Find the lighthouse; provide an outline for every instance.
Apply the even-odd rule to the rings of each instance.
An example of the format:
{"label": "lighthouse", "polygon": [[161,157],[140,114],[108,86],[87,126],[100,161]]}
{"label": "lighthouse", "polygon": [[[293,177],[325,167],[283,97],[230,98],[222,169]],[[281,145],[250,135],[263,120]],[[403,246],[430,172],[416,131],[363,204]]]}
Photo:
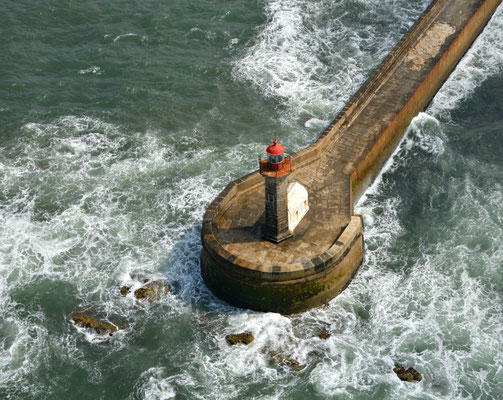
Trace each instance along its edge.
{"label": "lighthouse", "polygon": [[292,171],[291,157],[286,156],[284,147],[275,140],[274,142],[266,148],[267,160],[259,160],[260,172],[265,179],[265,223],[263,229],[263,238],[275,243],[279,243],[293,236],[289,228],[288,197],[288,176]]}

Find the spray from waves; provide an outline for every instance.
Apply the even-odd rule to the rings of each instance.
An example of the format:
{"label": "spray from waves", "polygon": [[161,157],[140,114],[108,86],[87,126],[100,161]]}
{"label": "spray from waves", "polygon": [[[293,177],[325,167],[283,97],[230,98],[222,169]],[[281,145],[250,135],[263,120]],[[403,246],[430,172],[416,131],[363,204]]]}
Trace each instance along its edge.
{"label": "spray from waves", "polygon": [[[502,362],[493,356],[502,352],[494,338],[501,337],[501,323],[490,287],[473,279],[472,264],[483,263],[487,281],[497,269],[502,251],[488,252],[481,263],[476,240],[467,244],[459,234],[445,239],[445,248],[457,268],[452,271],[442,250],[419,243],[410,258],[399,242],[407,227],[400,213],[405,200],[382,187],[361,205],[366,221],[369,262],[345,293],[325,308],[290,318],[233,309],[214,299],[199,281],[199,221],[207,203],[231,177],[225,160],[237,158],[202,146],[188,151],[199,140],[197,131],[173,140],[162,141],[153,133],[123,132],[121,127],[90,118],[65,117],[48,124],[27,124],[16,149],[2,149],[0,176],[5,192],[1,193],[0,221],[1,271],[0,306],[4,319],[0,328],[3,336],[1,386],[14,386],[42,366],[50,353],[86,371],[91,382],[105,384],[107,372],[86,359],[70,324],[59,334],[50,327],[55,319],[63,320],[68,309],[61,306],[52,315],[45,307],[24,302],[29,289],[42,292],[41,279],[48,278],[64,296],[61,300],[75,299],[69,306],[93,306],[106,315],[135,313],[170,320],[169,330],[191,302],[199,303],[185,315],[191,325],[181,335],[200,335],[176,354],[175,362],[184,369],[173,373],[160,357],[140,375],[131,398],[166,398],[174,393],[183,398],[247,398],[292,398],[299,387],[317,398],[370,396],[377,386],[389,398],[402,399],[412,395],[444,398],[479,397],[491,392],[490,382],[497,381]],[[129,300],[112,295],[120,282],[126,282],[136,273],[160,275],[167,273],[177,290],[177,296],[166,298],[159,307],[140,309]],[[397,174],[406,173],[400,166],[404,159],[442,157],[448,144],[435,120],[425,116],[417,121],[405,148],[408,157],[399,156],[393,171]],[[418,367],[428,379],[411,389],[400,383],[391,370],[395,359]],[[245,349],[228,346],[223,339],[224,334],[246,330],[253,332],[257,340]],[[277,363],[267,354],[272,350],[296,359],[307,368],[299,372]],[[482,213],[486,205],[478,202],[478,189],[467,182],[456,182],[458,191],[474,197],[472,204]],[[126,336],[100,349],[105,353],[118,352],[130,339]],[[27,381],[26,394],[43,393],[48,387]],[[460,196],[457,211],[467,214],[471,197]],[[325,342],[313,336],[319,328],[329,329],[333,336]],[[501,201],[501,187],[487,195],[495,209]],[[475,226],[485,215],[471,215],[466,225]],[[235,155],[258,150],[237,145]],[[169,335],[166,327],[158,337]],[[132,326],[127,334],[136,334]],[[495,368],[484,375],[491,364]]]}
{"label": "spray from waves", "polygon": [[[498,273],[502,252],[499,238],[503,237],[503,230],[497,219],[488,218],[488,209],[497,210],[502,199],[500,185],[495,185],[490,193],[482,193],[471,178],[448,176],[449,184],[433,184],[446,178],[442,167],[435,167],[435,159],[424,161],[430,155],[418,146],[416,155],[407,154],[411,161],[394,165],[394,179],[385,179],[386,183],[359,205],[358,211],[365,216],[366,253],[365,266],[342,297],[357,293],[361,299],[367,298],[367,307],[370,316],[364,338],[360,337],[359,347],[367,348],[368,353],[375,354],[388,365],[397,360],[421,369],[426,380],[415,392],[432,394],[439,398],[497,398],[499,373],[503,365],[499,356],[503,350],[500,342],[493,339],[502,335],[501,298],[498,294]],[[428,170],[412,181],[418,185],[405,198],[401,196],[389,197],[399,187],[411,180],[411,170],[417,171],[420,164]],[[425,210],[419,219],[411,211],[411,198],[416,198]],[[447,215],[443,219],[437,207],[451,197],[453,192],[457,194],[455,200],[450,201]],[[448,164],[455,155],[446,154],[439,162]],[[400,398],[401,388],[396,386],[393,398]],[[324,389],[332,390],[334,385],[324,381]],[[490,230],[492,239],[487,239],[486,230]],[[436,197],[443,199],[441,203],[435,202]],[[492,200],[486,205],[486,195]]]}
{"label": "spray from waves", "polygon": [[[453,207],[453,214],[470,216],[457,222],[438,243],[423,242],[420,236],[407,243],[411,236],[410,229],[403,221],[403,199],[385,185],[390,183],[389,175],[406,175],[409,167],[421,169],[412,162],[446,163],[448,138],[438,119],[422,112],[412,123],[401,144],[376,183],[358,205],[357,212],[365,216],[366,256],[365,266],[348,289],[325,309],[279,321],[281,334],[271,332],[270,340],[281,344],[283,350],[314,366],[308,378],[318,396],[341,398],[378,391],[388,398],[400,399],[412,396],[435,398],[496,398],[500,386],[502,365],[498,355],[502,353],[501,345],[496,339],[502,335],[501,311],[489,282],[495,276],[502,253],[497,241],[503,234],[498,224],[490,225],[496,236],[490,246],[495,251],[480,254],[481,244],[466,245],[466,227],[475,228],[485,217],[487,205],[470,181],[457,181],[447,190],[460,194]],[[236,71],[254,82],[266,95],[283,97],[286,105],[298,111],[315,114],[303,107],[312,95],[318,101],[331,103],[313,79],[301,81],[300,77],[309,75],[315,69],[303,70],[305,64],[317,65],[312,50],[294,40],[302,34],[292,24],[302,25],[301,13],[293,8],[301,4],[275,8],[280,2],[269,2],[266,11],[271,21],[244,59],[237,62]],[[484,79],[500,72],[499,40],[501,8],[434,100],[428,112],[439,117],[454,109],[477,88]],[[392,372],[395,360],[422,370],[425,381],[411,388],[399,382]],[[269,317],[252,315],[246,324],[233,317],[226,321],[234,331],[262,332]],[[423,199],[426,193],[431,199],[446,196],[441,187],[424,186],[426,178],[413,196]],[[328,327],[335,334],[326,342],[305,338],[307,333],[320,326]],[[245,350],[256,354],[247,365],[261,376],[264,372],[258,344]],[[222,348],[222,356],[231,366],[228,371],[241,371],[241,359],[236,360]],[[494,208],[502,201],[500,188],[496,186],[488,195]],[[276,398],[288,393],[288,384],[274,372],[275,382],[281,389]],[[485,279],[475,279],[473,265],[485,265]],[[282,47],[279,37],[289,43],[282,54]],[[294,54],[300,47],[305,58],[301,59]],[[442,227],[436,227],[436,234],[446,230]]]}
{"label": "spray from waves", "polygon": [[[73,310],[92,309],[105,318],[126,317],[138,308],[132,299],[117,299],[117,286],[132,280],[136,273],[161,278],[172,264],[168,279],[179,283],[182,302],[201,290],[202,283],[198,279],[200,246],[198,225],[205,208],[224,183],[231,179],[230,168],[217,169],[215,160],[222,157],[218,150],[205,147],[197,141],[197,133],[180,134],[177,140],[162,142],[154,132],[145,134],[125,132],[119,127],[93,118],[68,116],[49,123],[31,123],[23,126],[21,138],[2,150],[0,178],[3,190],[0,199],[0,307],[3,318],[0,328],[3,337],[8,338],[0,352],[3,368],[0,377],[0,387],[8,387],[34,372],[51,351],[60,353],[59,344],[71,340],[70,323],[54,342],[47,327]],[[121,348],[128,339],[119,335],[111,345],[111,351]],[[58,316],[48,316],[45,303],[57,303]],[[44,389],[33,384],[18,389],[32,394]],[[176,308],[181,301],[169,295],[165,302]],[[179,258],[170,264],[167,256],[176,243],[174,254]],[[40,304],[29,304],[33,296],[41,297]],[[237,153],[246,151],[241,145],[232,150]],[[89,370],[81,356],[74,358]],[[197,174],[198,169],[210,174]]]}
{"label": "spray from waves", "polygon": [[[489,393],[492,389],[483,381],[484,373],[477,373],[477,363],[499,365],[495,358],[487,358],[489,353],[499,354],[498,344],[490,341],[490,337],[499,337],[497,308],[487,308],[481,313],[477,301],[490,303],[490,294],[478,283],[470,278],[469,263],[460,256],[459,268],[455,270],[453,280],[446,254],[441,247],[427,253],[426,245],[408,256],[398,239],[407,232],[399,213],[403,200],[376,185],[373,197],[360,203],[359,211],[366,216],[367,264],[348,289],[326,308],[287,318],[274,314],[259,314],[229,309],[205,325],[202,321],[209,316],[200,315],[201,322],[212,339],[211,351],[204,345],[194,347],[190,353],[194,361],[179,375],[158,374],[143,387],[158,388],[168,384],[181,394],[184,387],[193,398],[243,398],[252,387],[257,398],[289,398],[301,382],[309,382],[313,397],[327,397],[344,398],[369,395],[376,390],[388,398],[401,399],[412,395],[436,398],[464,398],[469,393]],[[405,170],[404,160],[415,158],[437,160],[445,154],[446,140],[438,120],[423,113],[413,123],[388,172],[399,173]],[[253,78],[266,95],[283,97],[287,106],[299,111],[308,101],[307,93],[323,102],[327,98],[311,90],[314,86],[306,85],[303,94],[291,92],[296,86],[280,76],[239,68],[255,66],[253,58],[268,46],[267,32],[263,39],[236,67],[236,71]],[[423,372],[424,382],[411,388],[400,382],[392,372],[395,360],[415,366]],[[257,340],[245,348],[228,347],[225,343],[222,334],[250,330]],[[304,372],[296,372],[273,363],[268,355],[271,348],[308,366]],[[284,20],[298,18],[286,5],[282,10],[267,12]],[[319,328],[328,329],[333,335],[328,341],[322,341],[314,336]],[[456,237],[444,244],[449,254],[458,252]],[[293,65],[300,65],[293,56],[288,64],[277,68],[281,72]],[[295,37],[295,28],[286,23],[281,28]],[[258,63],[256,68],[278,54],[271,52]],[[253,386],[253,381],[267,381],[268,385]],[[498,257],[496,253],[490,261],[494,264]],[[469,316],[475,312],[478,316],[470,320]],[[468,199],[461,197],[459,205]],[[480,330],[478,337],[471,334]]]}
{"label": "spray from waves", "polygon": [[265,10],[267,21],[258,35],[255,43],[248,49],[243,57],[235,62],[234,74],[236,79],[251,81],[265,96],[278,98],[287,111],[287,116],[283,118],[285,123],[302,119],[306,127],[321,128],[360,86],[371,71],[406,31],[420,12],[425,8],[428,2],[423,1],[397,5],[395,1],[364,1],[344,2],[320,1],[314,2],[302,0],[289,1],[281,0],[271,0],[266,3]]}
{"label": "spray from waves", "polygon": [[471,47],[468,52],[447,80],[428,108],[428,112],[439,118],[449,120],[451,111],[458,107],[461,102],[466,99],[487,79],[503,71],[503,8],[500,6],[491,19],[484,30]]}
{"label": "spray from waves", "polygon": [[[447,129],[437,118],[451,120],[451,111],[456,110],[488,77],[501,73],[501,50],[498,39],[501,35],[502,11],[501,7],[435,98],[427,111],[435,117],[422,113],[414,119],[402,142],[375,183],[355,209],[365,218],[366,253],[365,266],[342,297],[358,292],[369,299],[369,333],[383,339],[381,346],[367,349],[391,364],[395,359],[419,367],[430,382],[416,387],[415,395],[431,394],[436,398],[497,398],[501,392],[502,344],[493,339],[502,335],[502,315],[498,273],[503,249],[500,244],[503,231],[498,214],[502,198],[501,185],[494,183],[488,192],[479,188],[477,183],[480,171],[475,170],[475,164],[465,164],[462,154],[455,154],[449,147]],[[338,387],[319,376],[324,393],[337,393]],[[417,202],[424,211],[421,219],[409,214]],[[390,390],[390,398],[400,398],[406,394],[397,386]],[[409,188],[406,197],[396,196],[397,186]],[[457,177],[455,164],[463,165],[467,172]],[[491,231],[491,238],[487,238],[487,231]]]}
{"label": "spray from waves", "polygon": [[[406,165],[409,153],[415,150],[424,150],[427,154],[439,157],[444,151],[444,143],[447,139],[441,127],[440,120],[450,120],[450,113],[454,110],[478,88],[488,78],[501,73],[503,64],[503,8],[499,7],[484,30],[476,40],[453,72],[433,99],[428,109],[414,118],[397,148],[387,162],[376,179],[360,200],[359,204],[365,203],[367,196],[378,192],[381,188],[384,176],[389,173],[393,173],[398,167]],[[371,223],[371,213],[367,218],[367,223]]]}
{"label": "spray from waves", "polygon": [[138,387],[135,394],[135,397],[131,396],[131,398],[136,398],[158,400],[167,400],[175,398],[176,392],[165,377],[166,377],[166,373],[164,369],[160,367],[155,368],[151,368],[143,373],[140,377],[139,381],[137,384]]}
{"label": "spray from waves", "polygon": [[[156,132],[128,132],[119,126],[88,117],[66,116],[49,123],[29,123],[23,127],[18,139],[1,151],[0,181],[4,189],[0,197],[0,307],[3,317],[0,333],[5,340],[0,351],[0,360],[5,367],[0,374],[0,388],[33,395],[48,389],[40,381],[20,387],[13,384],[36,374],[50,354],[61,354],[62,361],[85,371],[93,382],[101,382],[104,372],[78,350],[81,338],[98,346],[104,339],[77,329],[67,320],[71,312],[89,310],[99,318],[120,324],[120,332],[106,342],[103,355],[110,357],[136,339],[146,321],[170,318],[181,321],[192,320],[194,325],[209,323],[204,310],[230,312],[234,309],[215,298],[204,285],[200,276],[200,222],[207,205],[227,182],[247,172],[251,166],[241,163],[237,171],[233,160],[243,153],[258,153],[260,145],[240,144],[222,149],[209,147],[204,142],[204,125],[163,137]],[[138,273],[156,279],[167,278],[173,291],[154,305],[138,304],[132,296],[118,296],[119,285],[136,283]],[[138,387],[138,393],[148,397],[156,391],[156,374]],[[192,375],[180,375],[177,383],[188,388]],[[197,347],[194,359],[205,360],[207,349]],[[194,304],[202,311],[193,311]],[[167,386],[161,383],[162,393]]]}
{"label": "spray from waves", "polygon": [[[149,270],[165,256],[166,252],[192,224],[198,223],[206,206],[224,183],[231,179],[230,168],[222,168],[214,161],[222,158],[219,150],[205,147],[197,140],[197,136],[179,137],[165,144],[154,134],[132,134],[121,132],[119,127],[86,117],[64,117],[54,123],[44,124],[27,124],[23,129],[26,136],[13,147],[2,152],[2,184],[5,189],[1,212],[2,258],[5,275],[16,271],[12,283],[28,283],[39,276],[72,280],[77,270],[84,274],[99,258],[101,264],[127,267],[131,260]],[[231,155],[255,150],[254,145],[239,145],[229,151]],[[116,243],[107,241],[112,234],[124,248],[120,253]],[[78,258],[79,265],[69,268],[68,262]],[[120,260],[113,260],[117,253],[123,254]],[[104,268],[102,279],[111,271]],[[197,170],[209,173],[197,175]]]}

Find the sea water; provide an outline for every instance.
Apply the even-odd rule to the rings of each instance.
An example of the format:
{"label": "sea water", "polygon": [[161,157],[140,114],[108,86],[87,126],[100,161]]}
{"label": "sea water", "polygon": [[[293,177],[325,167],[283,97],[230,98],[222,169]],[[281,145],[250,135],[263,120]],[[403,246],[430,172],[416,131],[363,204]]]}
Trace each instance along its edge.
{"label": "sea water", "polygon": [[[200,276],[200,228],[204,210],[228,182],[256,169],[256,158],[276,135],[291,153],[311,144],[427,6],[429,0],[270,0],[130,1],[5,1],[0,14],[1,37],[0,80],[0,399],[239,399],[503,399],[503,68],[503,12],[501,7],[425,112],[416,117],[386,168],[356,207],[365,223],[365,258],[357,276],[343,293],[324,307],[289,317],[234,308],[216,298],[204,285]],[[139,285],[137,274],[168,280],[172,292],[152,304],[119,295],[120,285]],[[69,317],[79,310],[120,324],[120,332],[106,339],[74,326]],[[402,383],[393,372],[395,362],[416,368],[424,377],[420,383]],[[248,346],[228,346],[225,335],[249,330],[256,339]],[[270,357],[271,351],[298,361],[304,368],[293,368]],[[315,336],[322,329],[332,334],[326,341]]]}

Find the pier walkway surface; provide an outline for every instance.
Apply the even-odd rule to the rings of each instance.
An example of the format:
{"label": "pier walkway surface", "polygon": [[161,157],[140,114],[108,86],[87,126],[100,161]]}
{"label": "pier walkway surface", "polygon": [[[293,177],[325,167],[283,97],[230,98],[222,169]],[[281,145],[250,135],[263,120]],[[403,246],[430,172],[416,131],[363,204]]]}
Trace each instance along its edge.
{"label": "pier walkway surface", "polygon": [[211,269],[217,257],[226,260],[225,270],[244,279],[253,279],[272,282],[293,281],[307,277],[329,267],[327,251],[339,242],[340,236],[354,219],[352,207],[368,185],[377,175],[399,141],[403,132],[417,113],[423,110],[481,30],[500,2],[496,0],[439,0],[434,1],[313,145],[292,156],[294,172],[287,178],[290,183],[296,181],[308,188],[310,209],[293,233],[293,237],[276,245],[261,238],[264,219],[264,180],[257,172],[230,184],[209,208],[204,218],[202,235],[204,251],[214,262],[202,261]]}

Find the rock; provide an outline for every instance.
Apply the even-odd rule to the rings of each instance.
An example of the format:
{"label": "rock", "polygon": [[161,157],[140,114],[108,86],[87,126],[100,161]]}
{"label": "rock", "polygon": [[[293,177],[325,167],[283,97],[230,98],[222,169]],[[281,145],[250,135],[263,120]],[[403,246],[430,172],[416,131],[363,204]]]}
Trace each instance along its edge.
{"label": "rock", "polygon": [[323,329],[319,331],[315,336],[323,340],[325,340],[331,337],[331,333],[330,333],[325,329]]}
{"label": "rock", "polygon": [[169,286],[165,280],[155,280],[157,281],[152,281],[145,284],[142,288],[138,289],[134,292],[134,296],[139,299],[147,299],[151,303],[160,299],[163,294],[167,294],[170,290]]}
{"label": "rock", "polygon": [[400,364],[396,363],[394,368],[393,370],[402,381],[413,382],[411,381],[416,381],[418,382],[422,380],[422,377],[420,373],[414,369],[410,367],[406,369]]}
{"label": "rock", "polygon": [[[159,300],[162,294],[167,294],[170,290],[169,286],[165,280],[158,280],[152,281],[149,279],[142,276],[138,276],[138,280],[143,283],[142,287],[135,290],[133,294],[137,299],[143,300],[147,300],[151,303],[154,301]],[[123,296],[127,296],[131,290],[131,286],[124,285],[120,289],[120,294]]]}
{"label": "rock", "polygon": [[300,364],[300,362],[292,358],[285,357],[280,354],[275,352],[271,352],[271,357],[280,363],[280,364],[285,365],[299,371],[305,368],[305,366]]}
{"label": "rock", "polygon": [[236,334],[230,334],[225,337],[225,338],[229,344],[234,345],[239,344],[243,344],[247,345],[252,342],[254,338],[250,332],[242,332],[244,333]]}
{"label": "rock", "polygon": [[123,286],[120,288],[120,292],[122,296],[126,296],[130,291],[130,286]]}
{"label": "rock", "polygon": [[76,313],[71,318],[75,325],[88,329],[92,330],[99,335],[103,335],[107,334],[110,336],[118,330],[117,326],[104,322],[98,320],[87,314],[83,313]]}
{"label": "rock", "polygon": [[154,295],[154,292],[152,288],[148,287],[143,287],[145,288],[140,288],[136,290],[135,289],[134,296],[138,299],[146,299],[146,298]]}

